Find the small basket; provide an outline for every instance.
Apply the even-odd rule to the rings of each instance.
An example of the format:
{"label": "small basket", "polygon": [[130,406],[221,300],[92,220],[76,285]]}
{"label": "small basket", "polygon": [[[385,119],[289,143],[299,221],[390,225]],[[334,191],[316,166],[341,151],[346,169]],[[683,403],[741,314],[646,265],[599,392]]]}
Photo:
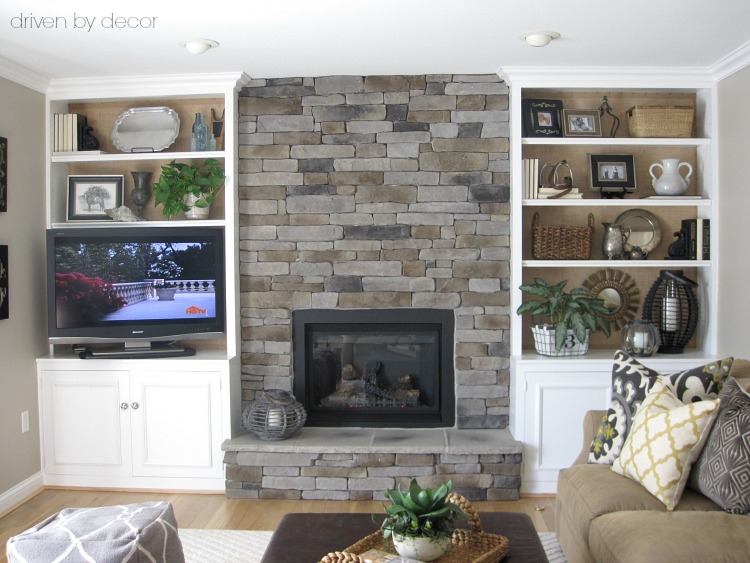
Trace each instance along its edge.
{"label": "small basket", "polygon": [[687,138],[692,137],[695,112],[695,108],[688,106],[634,106],[627,111],[627,118],[630,137],[671,138]]}
{"label": "small basket", "polygon": [[244,427],[252,432],[262,440],[284,440],[296,434],[303,426],[306,420],[306,413],[303,406],[291,395],[285,391],[278,389],[271,389],[262,393],[260,397],[253,401],[243,409],[242,418],[242,423]]}
{"label": "small basket", "polygon": [[[453,492],[447,497],[448,502],[458,505],[468,517],[470,529],[456,529],[451,539],[452,543],[452,548],[442,556],[434,563],[495,563],[502,560],[508,553],[510,546],[508,538],[504,536],[484,532],[476,510],[467,499],[458,493]],[[319,563],[366,563],[360,555],[371,549],[383,549],[397,556],[391,540],[385,549],[382,531],[378,530],[355,543],[341,552],[332,552],[323,557]]]}
{"label": "small basket", "polygon": [[539,225],[539,213],[534,213],[531,226],[532,242],[532,255],[535,260],[586,260],[590,258],[594,231],[594,214],[588,213],[588,225],[584,227],[559,225],[545,226]]}

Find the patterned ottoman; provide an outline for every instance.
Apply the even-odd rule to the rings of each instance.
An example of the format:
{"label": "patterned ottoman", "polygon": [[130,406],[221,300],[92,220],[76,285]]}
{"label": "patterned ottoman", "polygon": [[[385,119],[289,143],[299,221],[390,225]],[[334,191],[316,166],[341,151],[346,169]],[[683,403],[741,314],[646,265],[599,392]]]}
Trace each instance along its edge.
{"label": "patterned ottoman", "polygon": [[148,502],[137,504],[105,507],[65,509],[22,533],[10,539],[7,544],[8,563],[38,563],[55,561],[62,563],[110,563],[133,562],[184,563],[184,557],[172,504],[165,502]]}

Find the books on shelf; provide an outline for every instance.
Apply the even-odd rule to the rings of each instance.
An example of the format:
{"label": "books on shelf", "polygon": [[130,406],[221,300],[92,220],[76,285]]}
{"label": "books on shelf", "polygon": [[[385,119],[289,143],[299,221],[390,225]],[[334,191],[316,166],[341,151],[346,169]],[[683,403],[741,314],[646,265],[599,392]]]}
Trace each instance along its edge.
{"label": "books on shelf", "polygon": [[710,219],[697,218],[695,219],[685,219],[681,221],[682,230],[685,234],[687,251],[688,255],[687,258],[691,260],[710,260]]}
{"label": "books on shelf", "polygon": [[[53,117],[53,153],[75,153],[79,152],[84,135],[87,131],[87,118],[83,115],[72,113],[55,113]],[[102,151],[85,151],[98,154]]]}
{"label": "books on shelf", "polygon": [[561,190],[555,188],[540,186],[540,182],[539,175],[540,171],[539,166],[539,159],[533,158],[523,159],[523,186],[524,188],[523,199],[578,199],[584,196],[578,189],[574,187],[568,192],[560,196]]}

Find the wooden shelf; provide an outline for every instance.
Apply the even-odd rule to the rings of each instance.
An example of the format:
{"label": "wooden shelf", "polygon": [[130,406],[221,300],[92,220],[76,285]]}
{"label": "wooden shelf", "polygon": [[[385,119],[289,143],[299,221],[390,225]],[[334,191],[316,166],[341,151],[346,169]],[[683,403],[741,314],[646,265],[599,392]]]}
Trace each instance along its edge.
{"label": "wooden shelf", "polygon": [[127,161],[160,160],[170,161],[175,160],[200,159],[211,158],[223,159],[226,156],[224,151],[208,151],[198,152],[186,151],[184,152],[149,152],[127,153],[83,154],[53,154],[51,157],[51,163],[93,163]]}
{"label": "wooden shelf", "polygon": [[595,137],[555,137],[551,138],[539,137],[526,137],[521,140],[523,145],[553,145],[576,146],[677,146],[693,147],[706,146],[711,145],[711,139],[707,138],[637,138],[617,137],[613,138]]}

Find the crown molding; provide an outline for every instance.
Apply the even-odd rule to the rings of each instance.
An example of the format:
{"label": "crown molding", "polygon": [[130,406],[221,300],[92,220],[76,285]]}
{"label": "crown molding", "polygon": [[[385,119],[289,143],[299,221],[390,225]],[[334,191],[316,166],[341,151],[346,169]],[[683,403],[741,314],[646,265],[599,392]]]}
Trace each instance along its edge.
{"label": "crown molding", "polygon": [[46,94],[52,99],[86,99],[124,97],[179,96],[207,95],[211,93],[222,94],[240,89],[250,78],[245,72],[229,72],[223,73],[188,74],[157,76],[122,76],[51,79]]}
{"label": "crown molding", "polygon": [[520,84],[529,83],[537,87],[564,85],[571,88],[582,88],[601,87],[604,83],[609,87],[622,89],[645,88],[669,88],[671,83],[680,88],[702,88],[713,84],[714,80],[707,69],[695,68],[641,67],[555,67],[502,67],[498,73],[501,78],[511,84],[516,83]]}
{"label": "crown molding", "polygon": [[711,66],[711,73],[716,81],[718,82],[728,77],[738,71],[750,65],[750,42],[749,42],[724,57]]}
{"label": "crown molding", "polygon": [[50,80],[43,76],[4,58],[0,57],[0,76],[22,86],[26,87],[41,93],[46,93]]}

